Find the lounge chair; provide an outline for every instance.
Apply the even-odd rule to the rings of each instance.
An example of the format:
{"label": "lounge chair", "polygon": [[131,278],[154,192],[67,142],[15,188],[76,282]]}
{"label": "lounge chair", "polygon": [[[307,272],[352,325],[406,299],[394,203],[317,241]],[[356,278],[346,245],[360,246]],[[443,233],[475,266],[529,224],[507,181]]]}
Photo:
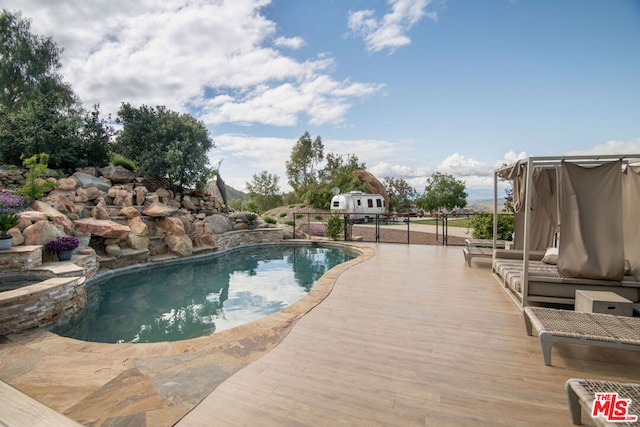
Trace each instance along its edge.
{"label": "lounge chair", "polygon": [[545,365],[551,366],[551,350],[553,345],[558,342],[606,347],[640,351],[640,318],[596,313],[579,312],[541,307],[525,307],[523,311],[527,334],[532,336],[532,326],[538,331],[538,335]]}

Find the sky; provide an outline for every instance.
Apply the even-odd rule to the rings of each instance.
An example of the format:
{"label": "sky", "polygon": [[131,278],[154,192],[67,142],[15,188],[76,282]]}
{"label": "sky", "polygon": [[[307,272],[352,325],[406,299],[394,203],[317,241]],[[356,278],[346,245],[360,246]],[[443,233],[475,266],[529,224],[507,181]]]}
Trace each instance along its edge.
{"label": "sky", "polygon": [[278,176],[281,190],[290,191],[284,167],[293,147],[305,131],[322,138],[325,151],[343,155],[355,154],[380,181],[387,177],[403,178],[421,193],[429,176],[438,170],[465,181],[470,198],[492,195],[494,168],[527,156],[640,153],[640,0],[283,0],[0,0],[0,6],[32,20],[32,32],[52,37],[63,50],[61,72],[88,109],[99,102],[102,115],[115,117],[121,104],[157,106],[192,115],[205,123],[216,146],[209,154],[212,167],[222,161],[220,171],[227,184],[240,190],[263,170]]}

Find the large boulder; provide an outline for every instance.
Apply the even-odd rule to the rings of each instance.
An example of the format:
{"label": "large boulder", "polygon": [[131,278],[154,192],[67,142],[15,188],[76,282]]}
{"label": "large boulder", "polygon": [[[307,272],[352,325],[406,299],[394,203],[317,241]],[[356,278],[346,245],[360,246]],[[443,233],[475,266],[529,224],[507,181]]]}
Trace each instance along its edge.
{"label": "large boulder", "polygon": [[64,213],[68,216],[71,216],[77,213],[76,208],[74,204],[74,200],[65,193],[58,190],[54,190],[46,197],[45,201],[59,212]]}
{"label": "large boulder", "polygon": [[137,217],[133,217],[128,220],[128,225],[130,229],[131,235],[142,236],[148,236],[149,231],[147,226],[142,219],[143,218]]}
{"label": "large boulder", "polygon": [[73,177],[77,179],[82,187],[83,188],[95,187],[100,190],[107,191],[111,187],[110,183],[103,181],[96,177],[85,173],[79,172],[73,173]]}
{"label": "large boulder", "polygon": [[43,213],[49,219],[53,222],[63,227],[65,233],[69,235],[73,232],[73,223],[71,219],[54,208],[43,202],[38,200],[37,201],[32,202],[31,206],[33,210]]}
{"label": "large boulder", "polygon": [[233,230],[233,224],[227,216],[219,214],[213,214],[215,215],[208,216],[204,219],[209,225],[212,232],[216,234],[222,234]]}
{"label": "large boulder", "polygon": [[389,202],[389,197],[384,186],[374,175],[369,172],[365,170],[357,170],[353,173],[359,177],[368,188],[369,190],[368,192],[372,194],[377,194],[382,195],[385,201],[385,205],[388,210]]}
{"label": "large boulder", "polygon": [[177,235],[181,236],[185,235],[185,228],[183,222],[178,218],[160,218],[157,223],[159,228],[163,230],[165,234],[170,235]]}
{"label": "large boulder", "polygon": [[90,234],[106,238],[116,238],[120,240],[125,240],[128,236],[131,230],[128,226],[122,225],[110,220],[102,220],[91,218],[86,218],[75,221],[75,227],[77,231],[86,234]]}
{"label": "large boulder", "polygon": [[193,245],[191,240],[188,236],[184,235],[167,235],[165,240],[169,249],[173,252],[182,257],[192,255],[193,251]]}
{"label": "large boulder", "polygon": [[119,215],[122,216],[126,217],[127,219],[131,219],[136,217],[140,217],[140,215],[141,215],[139,211],[133,207],[125,207],[119,211]]}
{"label": "large boulder", "polygon": [[39,221],[29,226],[23,230],[22,234],[24,238],[24,245],[43,245],[59,237],[63,237],[66,235],[60,226],[52,222],[44,220],[46,221]]}
{"label": "large boulder", "polygon": [[20,220],[18,227],[21,230],[39,221],[47,221],[47,216],[45,213],[36,211],[24,211],[19,214]]}
{"label": "large boulder", "polygon": [[198,220],[193,223],[194,229],[190,236],[194,247],[198,247],[207,246],[213,247],[217,246],[217,240],[216,236],[212,232],[209,223],[203,220]]}
{"label": "large boulder", "polygon": [[145,215],[159,218],[164,217],[168,217],[177,211],[177,208],[169,206],[165,204],[158,202],[154,202],[144,209],[142,213]]}
{"label": "large boulder", "polygon": [[64,178],[58,179],[56,189],[60,191],[73,191],[77,189],[75,188],[78,188],[80,184],[78,180],[72,177],[68,177],[70,178]]}
{"label": "large boulder", "polygon": [[118,165],[119,166],[109,166],[98,169],[102,175],[113,183],[129,183],[135,180],[136,176],[134,173],[123,167]]}

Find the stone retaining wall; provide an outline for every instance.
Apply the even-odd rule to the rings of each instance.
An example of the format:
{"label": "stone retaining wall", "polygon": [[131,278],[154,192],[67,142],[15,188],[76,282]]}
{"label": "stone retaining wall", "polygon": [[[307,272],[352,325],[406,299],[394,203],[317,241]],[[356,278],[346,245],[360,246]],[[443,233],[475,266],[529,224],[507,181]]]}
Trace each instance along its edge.
{"label": "stone retaining wall", "polygon": [[24,246],[14,247],[8,250],[5,250],[0,253],[0,272],[21,271],[27,271],[41,265],[42,261],[42,246],[38,245],[31,245],[29,246]]}
{"label": "stone retaining wall", "polygon": [[47,326],[67,317],[72,317],[83,308],[86,302],[86,293],[85,280],[82,276],[69,278],[60,277],[49,279],[27,287],[0,293],[0,336],[32,328]]}
{"label": "stone retaining wall", "polygon": [[279,228],[262,228],[248,231],[235,231],[217,235],[217,245],[220,251],[222,250],[247,245],[266,243],[275,243],[283,241],[283,230]]}

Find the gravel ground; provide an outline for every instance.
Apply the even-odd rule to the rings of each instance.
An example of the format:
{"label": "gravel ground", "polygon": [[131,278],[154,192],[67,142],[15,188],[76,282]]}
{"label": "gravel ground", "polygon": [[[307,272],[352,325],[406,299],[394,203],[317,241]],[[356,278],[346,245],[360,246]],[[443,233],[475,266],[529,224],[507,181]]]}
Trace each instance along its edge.
{"label": "gravel ground", "polygon": [[[442,245],[442,234],[438,235],[438,241],[435,234],[421,231],[410,230],[409,243],[413,244],[434,245]],[[392,229],[382,227],[380,230],[380,242],[391,243],[407,243],[407,229]],[[375,241],[375,227],[359,226],[353,225],[353,236],[362,236],[364,241]],[[448,245],[454,245],[465,246],[465,238],[463,237],[448,235]]]}

